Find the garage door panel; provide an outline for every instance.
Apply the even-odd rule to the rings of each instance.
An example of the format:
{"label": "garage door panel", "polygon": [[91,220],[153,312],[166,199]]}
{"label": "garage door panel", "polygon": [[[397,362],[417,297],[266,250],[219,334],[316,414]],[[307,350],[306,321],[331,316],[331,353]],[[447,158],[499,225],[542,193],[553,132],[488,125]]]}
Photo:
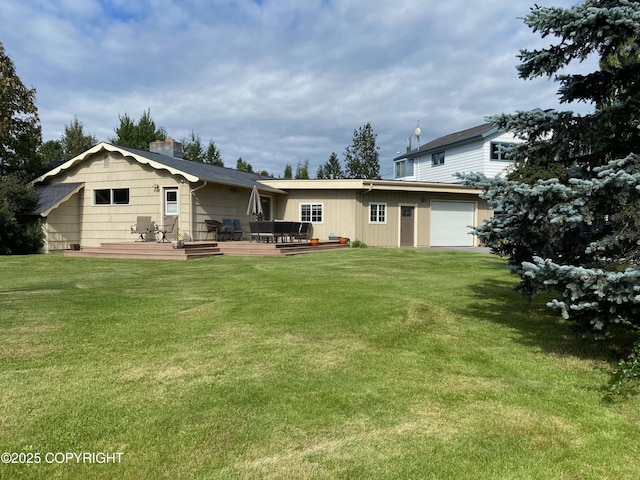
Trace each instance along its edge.
{"label": "garage door panel", "polygon": [[461,202],[431,201],[431,246],[474,246],[474,236],[470,234],[471,227],[475,222],[475,202]]}

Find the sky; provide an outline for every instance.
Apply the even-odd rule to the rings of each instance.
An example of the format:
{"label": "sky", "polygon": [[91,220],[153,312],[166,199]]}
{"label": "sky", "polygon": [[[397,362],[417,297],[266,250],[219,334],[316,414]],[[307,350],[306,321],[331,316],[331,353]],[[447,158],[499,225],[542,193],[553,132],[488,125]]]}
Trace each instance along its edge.
{"label": "sky", "polygon": [[311,177],[334,151],[343,162],[345,148],[352,143],[354,131],[371,122],[379,151],[382,178],[393,177],[393,158],[406,151],[408,139],[420,125],[420,145],[441,136],[484,123],[487,116],[539,108],[553,108],[586,113],[590,105],[559,105],[557,97],[558,84],[545,77],[532,80],[519,79],[516,69],[519,50],[548,47],[552,41],[532,32],[522,21],[533,5],[571,7],[576,0],[221,0],[0,0],[0,38],[24,85],[35,89],[44,140],[58,140],[76,116],[86,132],[105,142],[113,138],[121,116],[126,113],[136,121],[148,109],[157,126],[163,126],[176,141],[197,133],[205,146],[214,140],[227,167],[234,167],[239,156],[258,170],[282,177],[285,167],[308,161]]}

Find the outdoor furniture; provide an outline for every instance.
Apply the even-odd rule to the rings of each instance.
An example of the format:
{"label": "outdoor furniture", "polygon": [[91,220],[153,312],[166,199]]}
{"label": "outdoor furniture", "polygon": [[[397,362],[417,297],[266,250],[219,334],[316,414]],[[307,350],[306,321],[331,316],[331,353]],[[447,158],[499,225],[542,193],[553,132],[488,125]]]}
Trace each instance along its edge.
{"label": "outdoor furniture", "polygon": [[295,238],[297,238],[300,243],[303,239],[308,241],[309,237],[311,224],[308,222],[303,222],[299,224],[299,228],[297,232],[294,232],[292,236]]}
{"label": "outdoor furniture", "polygon": [[250,223],[250,241],[255,239],[257,243],[258,242],[266,241],[265,242],[269,243],[271,239],[275,239],[274,232],[274,222],[270,221],[255,221]]}
{"label": "outdoor furniture", "polygon": [[277,243],[278,239],[282,242],[291,241],[291,236],[293,229],[293,224],[296,222],[286,221],[275,221],[273,227],[273,232],[274,238]]}
{"label": "outdoor furniture", "polygon": [[136,241],[140,241],[145,242],[146,240],[145,236],[150,233],[156,231],[154,223],[151,220],[151,216],[138,216],[137,219],[136,224],[131,226],[131,234],[136,234],[140,236]]}
{"label": "outdoor furniture", "polygon": [[[167,228],[167,227],[166,223],[162,228],[158,230],[162,235],[160,242],[169,242],[169,241],[166,237],[167,233],[172,234],[178,222],[178,216],[175,216],[172,224],[170,228]],[[165,216],[165,220],[166,222],[166,218]]]}
{"label": "outdoor furniture", "polygon": [[235,225],[233,220],[229,219],[223,219],[223,223],[226,228],[230,233],[231,231],[231,240],[241,240],[242,234],[242,228],[240,224],[240,228],[236,228],[236,225]]}
{"label": "outdoor furniture", "polygon": [[207,227],[207,234],[214,232],[214,238],[218,241],[223,241],[227,239],[231,239],[232,232],[228,230],[226,226],[222,223],[216,220],[208,219],[204,221]]}
{"label": "outdoor furniture", "polygon": [[237,240],[241,240],[242,238],[243,231],[243,227],[239,219],[235,219],[233,220],[234,230],[234,238],[236,234],[237,236],[238,234]]}

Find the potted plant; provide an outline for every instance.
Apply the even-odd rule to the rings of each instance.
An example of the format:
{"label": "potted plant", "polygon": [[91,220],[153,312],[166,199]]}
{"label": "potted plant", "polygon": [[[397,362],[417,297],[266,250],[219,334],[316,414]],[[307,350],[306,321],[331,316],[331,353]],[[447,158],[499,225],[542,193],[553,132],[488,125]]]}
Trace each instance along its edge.
{"label": "potted plant", "polygon": [[177,228],[174,234],[172,242],[173,248],[183,248],[184,246],[184,242],[182,239],[182,235],[179,228]]}

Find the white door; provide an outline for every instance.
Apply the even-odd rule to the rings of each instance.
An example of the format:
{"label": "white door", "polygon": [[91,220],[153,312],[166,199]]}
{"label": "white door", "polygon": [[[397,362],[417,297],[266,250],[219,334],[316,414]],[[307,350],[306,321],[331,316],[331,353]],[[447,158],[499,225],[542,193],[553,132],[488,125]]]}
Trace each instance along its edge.
{"label": "white door", "polygon": [[470,234],[471,226],[475,225],[475,202],[469,202],[431,201],[431,231],[430,246],[475,246],[475,237]]}

